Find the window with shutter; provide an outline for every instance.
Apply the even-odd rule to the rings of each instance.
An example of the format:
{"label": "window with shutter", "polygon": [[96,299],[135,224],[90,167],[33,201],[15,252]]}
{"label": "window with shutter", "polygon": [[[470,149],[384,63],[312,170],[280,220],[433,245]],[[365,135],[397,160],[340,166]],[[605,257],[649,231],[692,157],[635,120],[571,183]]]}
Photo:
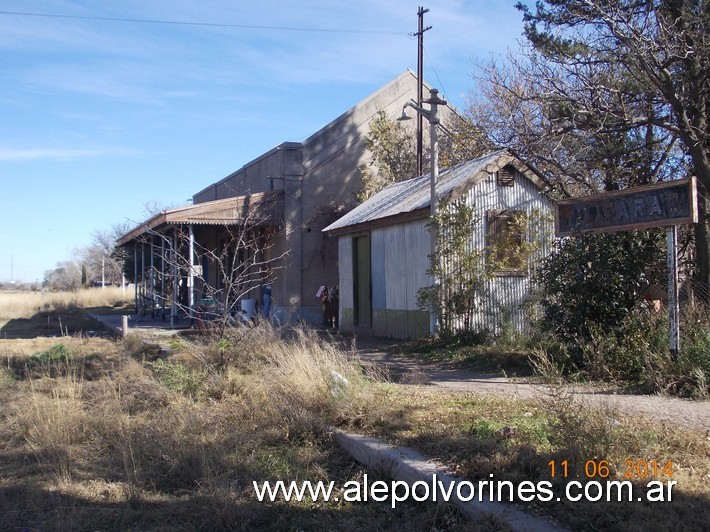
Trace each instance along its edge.
{"label": "window with shutter", "polygon": [[524,212],[519,210],[492,210],[487,212],[487,254],[489,263],[498,274],[524,275],[527,265],[526,257],[523,251],[525,219]]}
{"label": "window with shutter", "polygon": [[508,165],[498,171],[498,186],[506,186],[510,187],[514,186],[515,169],[512,165]]}

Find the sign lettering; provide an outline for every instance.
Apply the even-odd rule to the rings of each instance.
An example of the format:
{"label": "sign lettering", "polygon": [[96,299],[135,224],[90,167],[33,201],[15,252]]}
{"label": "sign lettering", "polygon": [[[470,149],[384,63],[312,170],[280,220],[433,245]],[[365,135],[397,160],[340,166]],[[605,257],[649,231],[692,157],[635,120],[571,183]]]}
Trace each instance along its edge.
{"label": "sign lettering", "polygon": [[697,222],[697,204],[695,178],[681,180],[631,188],[624,190],[559,201],[556,205],[556,236],[568,236],[578,232],[603,232],[666,226]]}

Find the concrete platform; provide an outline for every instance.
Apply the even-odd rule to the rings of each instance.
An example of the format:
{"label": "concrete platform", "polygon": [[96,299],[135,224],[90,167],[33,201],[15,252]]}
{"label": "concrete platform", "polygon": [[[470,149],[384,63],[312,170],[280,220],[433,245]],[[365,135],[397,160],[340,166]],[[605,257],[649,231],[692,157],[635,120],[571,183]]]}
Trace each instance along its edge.
{"label": "concrete platform", "polygon": [[[129,317],[127,321],[128,327],[128,333],[137,333],[147,336],[170,336],[191,328],[190,319],[184,315],[179,316],[171,327],[170,319],[164,320],[159,316],[152,318],[147,315],[138,321],[136,314],[125,314]],[[113,333],[119,336],[122,336],[122,329],[123,315],[117,314],[104,315],[100,314],[89,313],[90,317],[100,322]],[[194,326],[196,327],[196,320],[192,320],[195,322]]]}

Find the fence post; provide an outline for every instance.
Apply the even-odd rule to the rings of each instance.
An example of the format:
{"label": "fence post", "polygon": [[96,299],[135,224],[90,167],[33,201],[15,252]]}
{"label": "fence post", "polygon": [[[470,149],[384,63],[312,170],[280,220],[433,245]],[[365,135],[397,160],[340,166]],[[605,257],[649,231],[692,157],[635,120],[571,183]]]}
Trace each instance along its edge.
{"label": "fence post", "polygon": [[679,324],[678,280],[677,253],[677,225],[673,225],[667,231],[667,254],[668,276],[668,291],[669,335],[670,353],[673,360],[677,361],[680,349]]}

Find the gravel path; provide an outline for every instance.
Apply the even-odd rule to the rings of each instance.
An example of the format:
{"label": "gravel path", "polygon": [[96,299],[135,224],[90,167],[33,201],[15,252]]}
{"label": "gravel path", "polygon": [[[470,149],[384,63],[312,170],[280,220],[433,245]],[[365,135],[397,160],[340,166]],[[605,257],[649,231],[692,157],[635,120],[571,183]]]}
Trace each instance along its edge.
{"label": "gravel path", "polygon": [[[532,384],[523,379],[514,380],[491,374],[479,373],[438,365],[425,365],[399,355],[395,356],[391,344],[377,339],[360,338],[357,342],[357,352],[363,362],[383,368],[385,372],[390,374],[395,382],[431,385],[447,390],[515,397],[526,400],[536,400],[548,396],[548,388],[540,384]],[[635,395],[619,393],[614,391],[582,386],[569,389],[576,397],[593,405],[610,407],[627,414],[640,415],[652,420],[670,425],[685,427],[704,432],[710,436],[710,401],[695,401],[652,395]]]}

